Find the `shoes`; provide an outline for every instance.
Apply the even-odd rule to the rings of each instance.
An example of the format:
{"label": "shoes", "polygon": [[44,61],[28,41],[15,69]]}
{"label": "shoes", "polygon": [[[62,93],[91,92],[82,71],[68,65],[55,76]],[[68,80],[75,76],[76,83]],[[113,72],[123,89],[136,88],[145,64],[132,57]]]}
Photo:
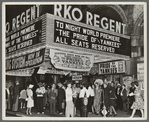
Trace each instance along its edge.
{"label": "shoes", "polygon": [[41,113],[44,114],[44,112]]}
{"label": "shoes", "polygon": [[61,113],[63,112],[59,113],[61,115],[64,113]]}
{"label": "shoes", "polygon": [[28,113],[31,115],[32,115],[32,113]]}
{"label": "shoes", "polygon": [[25,113],[28,115],[28,112]]}
{"label": "shoes", "polygon": [[37,114],[40,114],[40,112],[37,112]]}
{"label": "shoes", "polygon": [[114,117],[117,116],[117,113],[113,115]]}
{"label": "shoes", "polygon": [[108,117],[112,117],[112,114],[109,114]]}

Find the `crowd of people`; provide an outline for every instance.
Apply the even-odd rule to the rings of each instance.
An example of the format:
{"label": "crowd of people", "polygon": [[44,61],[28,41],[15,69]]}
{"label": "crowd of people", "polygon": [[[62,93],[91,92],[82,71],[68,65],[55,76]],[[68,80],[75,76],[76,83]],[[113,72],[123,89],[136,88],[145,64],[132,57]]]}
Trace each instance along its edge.
{"label": "crowd of people", "polygon": [[[49,110],[50,116],[55,116],[57,113],[61,115],[63,114],[67,117],[75,117],[77,113],[79,113],[81,117],[88,117],[89,114],[94,114],[98,115],[100,114],[105,117],[117,116],[117,111],[118,109],[128,113],[128,111],[132,110],[132,113],[130,117],[133,117],[136,111],[136,110],[140,110],[143,118],[144,102],[144,100],[142,94],[142,93],[138,86],[138,82],[136,81],[131,84],[132,85],[129,90],[127,89],[125,84],[120,85],[119,83],[115,84],[113,81],[108,83],[102,82],[104,83],[96,82],[92,83],[94,84],[88,83],[77,84],[70,82],[70,81],[64,84],[60,83],[60,82],[56,84],[52,83],[51,85],[47,85],[44,83],[39,82],[37,87],[34,91],[33,89],[34,85],[30,84],[28,85],[26,89],[24,87],[20,92],[19,89],[19,81],[16,81],[14,88],[10,87],[8,88],[6,84],[6,109],[9,109],[13,111],[18,111],[20,107],[20,109],[26,109],[26,114],[31,115],[32,113],[32,109],[34,106],[37,110],[37,114],[44,114],[44,110],[48,108]],[[36,102],[36,106],[34,105],[35,101]]]}

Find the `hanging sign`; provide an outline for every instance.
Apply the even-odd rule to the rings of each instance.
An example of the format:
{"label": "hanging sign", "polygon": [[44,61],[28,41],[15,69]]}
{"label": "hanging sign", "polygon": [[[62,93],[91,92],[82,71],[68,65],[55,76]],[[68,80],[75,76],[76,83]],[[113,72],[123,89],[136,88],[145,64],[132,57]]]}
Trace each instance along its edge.
{"label": "hanging sign", "polygon": [[72,78],[72,80],[82,80],[82,75],[73,75]]}
{"label": "hanging sign", "polygon": [[50,51],[51,62],[54,66],[55,68],[64,70],[79,71],[89,71],[93,65],[94,60],[92,59],[94,59],[92,55],[85,55],[72,53],[60,51],[52,49]]}
{"label": "hanging sign", "polygon": [[45,49],[42,49],[31,53],[19,56],[14,58],[6,59],[6,71],[8,71],[20,69],[28,68],[36,66],[42,63],[43,63],[44,59],[44,57]]}
{"label": "hanging sign", "polygon": [[125,61],[116,61],[114,62],[108,62],[100,63],[99,66],[99,74],[114,74],[121,73],[125,73],[126,69],[125,68]]}
{"label": "hanging sign", "polygon": [[[34,72],[35,69],[33,68],[29,69],[24,69],[18,70],[6,71],[6,75],[15,76],[31,76]],[[28,78],[26,81],[30,81]]]}

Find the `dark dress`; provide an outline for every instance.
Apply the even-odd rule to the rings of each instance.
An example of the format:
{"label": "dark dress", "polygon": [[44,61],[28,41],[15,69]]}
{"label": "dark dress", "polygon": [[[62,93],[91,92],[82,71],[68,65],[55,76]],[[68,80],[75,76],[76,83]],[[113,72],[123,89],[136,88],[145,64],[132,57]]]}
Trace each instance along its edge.
{"label": "dark dress", "polygon": [[110,93],[109,95],[110,90],[109,87],[105,87],[107,88],[104,88],[104,105],[105,105],[107,112],[109,109],[109,99],[110,101],[109,97]]}
{"label": "dark dress", "polygon": [[58,88],[58,94],[57,98],[58,102],[58,111],[60,112],[64,111],[62,109],[62,103],[65,99],[65,90],[61,88]]}
{"label": "dark dress", "polygon": [[20,94],[19,89],[19,85],[16,85],[14,88],[14,95],[13,102],[12,111],[18,111],[19,103],[19,92]]}
{"label": "dark dress", "polygon": [[119,110],[117,109],[122,110],[122,105],[123,107],[122,103],[122,99],[120,95],[121,91],[121,88],[116,88],[116,98],[117,96],[116,103],[116,109]]}
{"label": "dark dress", "polygon": [[113,107],[116,105],[115,92],[115,87],[112,87],[111,85],[110,90],[109,97],[110,95],[109,99],[110,97],[110,106],[114,106]]}

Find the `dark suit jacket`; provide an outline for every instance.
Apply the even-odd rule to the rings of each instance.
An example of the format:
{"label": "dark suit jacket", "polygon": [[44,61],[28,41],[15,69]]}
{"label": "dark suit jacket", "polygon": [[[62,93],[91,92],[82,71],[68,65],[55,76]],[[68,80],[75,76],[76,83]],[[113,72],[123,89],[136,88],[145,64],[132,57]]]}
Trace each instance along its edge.
{"label": "dark suit jacket", "polygon": [[56,88],[53,92],[52,89],[50,89],[47,94],[48,98],[48,102],[56,102],[57,92]]}
{"label": "dark suit jacket", "polygon": [[58,101],[61,102],[64,100],[65,100],[65,90],[61,88],[58,88]]}
{"label": "dark suit jacket", "polygon": [[123,102],[126,102],[127,98],[127,92],[125,88],[122,92],[123,96],[121,96]]}

